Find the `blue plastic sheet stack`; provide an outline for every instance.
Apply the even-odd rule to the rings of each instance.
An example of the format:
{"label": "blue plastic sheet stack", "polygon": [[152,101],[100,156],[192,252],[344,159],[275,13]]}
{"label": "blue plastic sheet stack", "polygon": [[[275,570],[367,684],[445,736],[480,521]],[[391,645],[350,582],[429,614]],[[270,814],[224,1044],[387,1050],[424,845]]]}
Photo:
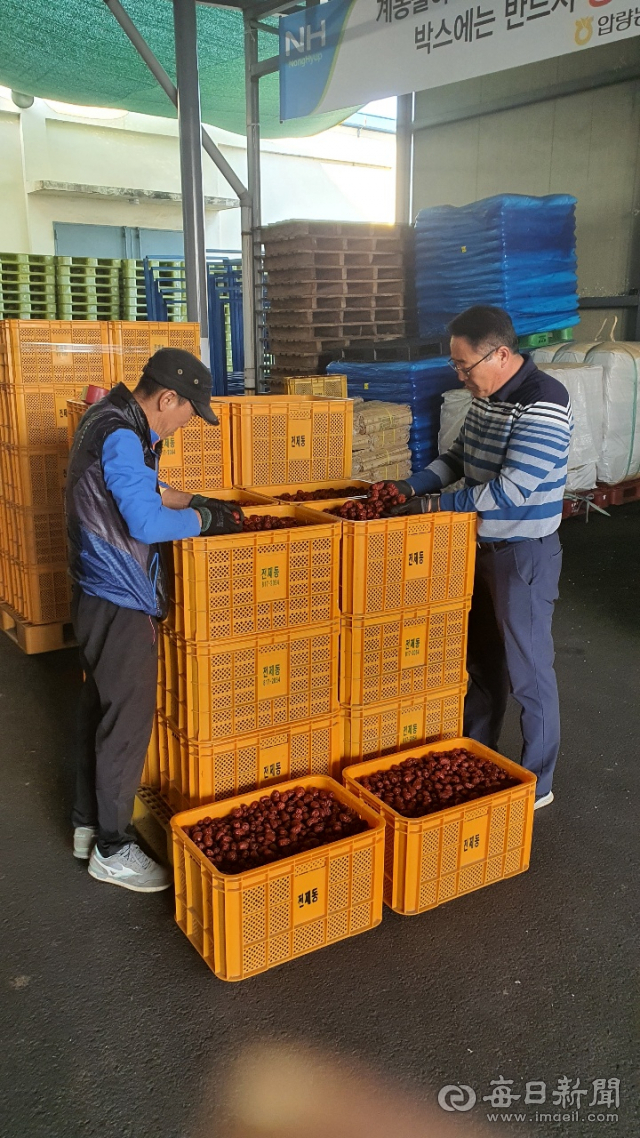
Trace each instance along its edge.
{"label": "blue plastic sheet stack", "polygon": [[371,363],[353,363],[341,361],[330,364],[327,369],[327,374],[347,374],[348,394],[352,397],[409,404],[413,413],[413,423],[410,437],[413,471],[421,470],[437,456],[437,440],[440,422],[442,395],[445,391],[461,386],[458,379],[443,356],[412,362]]}
{"label": "blue plastic sheet stack", "polygon": [[520,336],[572,326],[579,322],[575,246],[575,197],[560,194],[538,197],[502,194],[460,207],[442,206],[423,209],[417,216],[415,232],[416,293],[420,336],[427,337],[441,335],[452,318],[473,304],[496,305],[508,311]]}

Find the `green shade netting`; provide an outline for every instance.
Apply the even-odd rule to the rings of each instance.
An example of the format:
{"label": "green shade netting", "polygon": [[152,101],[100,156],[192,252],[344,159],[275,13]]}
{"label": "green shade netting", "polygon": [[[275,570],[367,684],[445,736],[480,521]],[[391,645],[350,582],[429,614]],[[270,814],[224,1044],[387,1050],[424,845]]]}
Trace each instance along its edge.
{"label": "green shade netting", "polygon": [[[0,84],[34,96],[83,105],[120,108],[141,113],[176,118],[175,110],[102,0],[1,0]],[[202,114],[203,121],[238,134],[245,134],[244,55],[243,21],[241,12],[199,5],[197,11]],[[169,0],[124,0],[123,6],[158,59],[175,83],[173,8]],[[313,135],[342,121],[355,108],[279,123],[279,75],[275,73],[260,80],[261,131],[265,137],[287,137]],[[267,33],[259,33],[260,59],[277,54],[278,38]]]}

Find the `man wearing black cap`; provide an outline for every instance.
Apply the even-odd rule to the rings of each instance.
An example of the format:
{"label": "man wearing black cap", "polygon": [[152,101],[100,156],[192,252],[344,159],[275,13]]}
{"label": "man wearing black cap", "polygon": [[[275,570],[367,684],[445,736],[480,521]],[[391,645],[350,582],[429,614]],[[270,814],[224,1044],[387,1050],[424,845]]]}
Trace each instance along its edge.
{"label": "man wearing black cap", "polygon": [[75,436],[68,467],[66,506],[71,576],[73,580],[72,618],[85,678],[80,699],[77,777],[73,816],[75,857],[88,860],[91,877],[136,891],[153,892],[168,888],[172,879],[165,869],[146,856],[132,838],[130,827],[134,799],[151,733],[156,703],[157,669],[157,624],[167,613],[167,590],[160,546],[163,542],[198,536],[237,532],[242,528],[242,513],[223,502],[159,485],[157,470],[163,440],[185,426],[194,413],[215,426],[218,421],[211,408],[211,373],[196,357],[181,349],[162,348],[148,362],[133,394],[121,383],[84,414]]}

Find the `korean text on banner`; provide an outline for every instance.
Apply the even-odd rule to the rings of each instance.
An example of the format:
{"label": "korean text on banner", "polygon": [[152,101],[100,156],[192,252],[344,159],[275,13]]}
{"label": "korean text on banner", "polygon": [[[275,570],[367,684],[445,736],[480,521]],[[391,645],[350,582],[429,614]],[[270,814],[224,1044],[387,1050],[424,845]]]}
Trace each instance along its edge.
{"label": "korean text on banner", "polygon": [[383,97],[418,91],[579,51],[611,41],[640,35],[640,9],[625,0],[485,0],[471,5],[462,0],[331,0],[280,18],[280,111],[282,120],[349,107]]}

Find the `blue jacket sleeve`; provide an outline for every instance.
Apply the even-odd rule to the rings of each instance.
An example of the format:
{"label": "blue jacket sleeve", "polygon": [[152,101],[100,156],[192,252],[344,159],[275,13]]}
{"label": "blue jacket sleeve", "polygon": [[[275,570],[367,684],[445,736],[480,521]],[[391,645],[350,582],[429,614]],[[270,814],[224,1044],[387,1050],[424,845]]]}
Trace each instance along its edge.
{"label": "blue jacket sleeve", "polygon": [[112,494],[132,537],[147,544],[177,540],[199,535],[201,527],[200,515],[192,508],[176,510],[165,507],[157,490],[157,473],[145,465],[142,445],[134,431],[127,429],[118,429],[108,436],[104,443],[102,453],[102,466],[106,487]]}

